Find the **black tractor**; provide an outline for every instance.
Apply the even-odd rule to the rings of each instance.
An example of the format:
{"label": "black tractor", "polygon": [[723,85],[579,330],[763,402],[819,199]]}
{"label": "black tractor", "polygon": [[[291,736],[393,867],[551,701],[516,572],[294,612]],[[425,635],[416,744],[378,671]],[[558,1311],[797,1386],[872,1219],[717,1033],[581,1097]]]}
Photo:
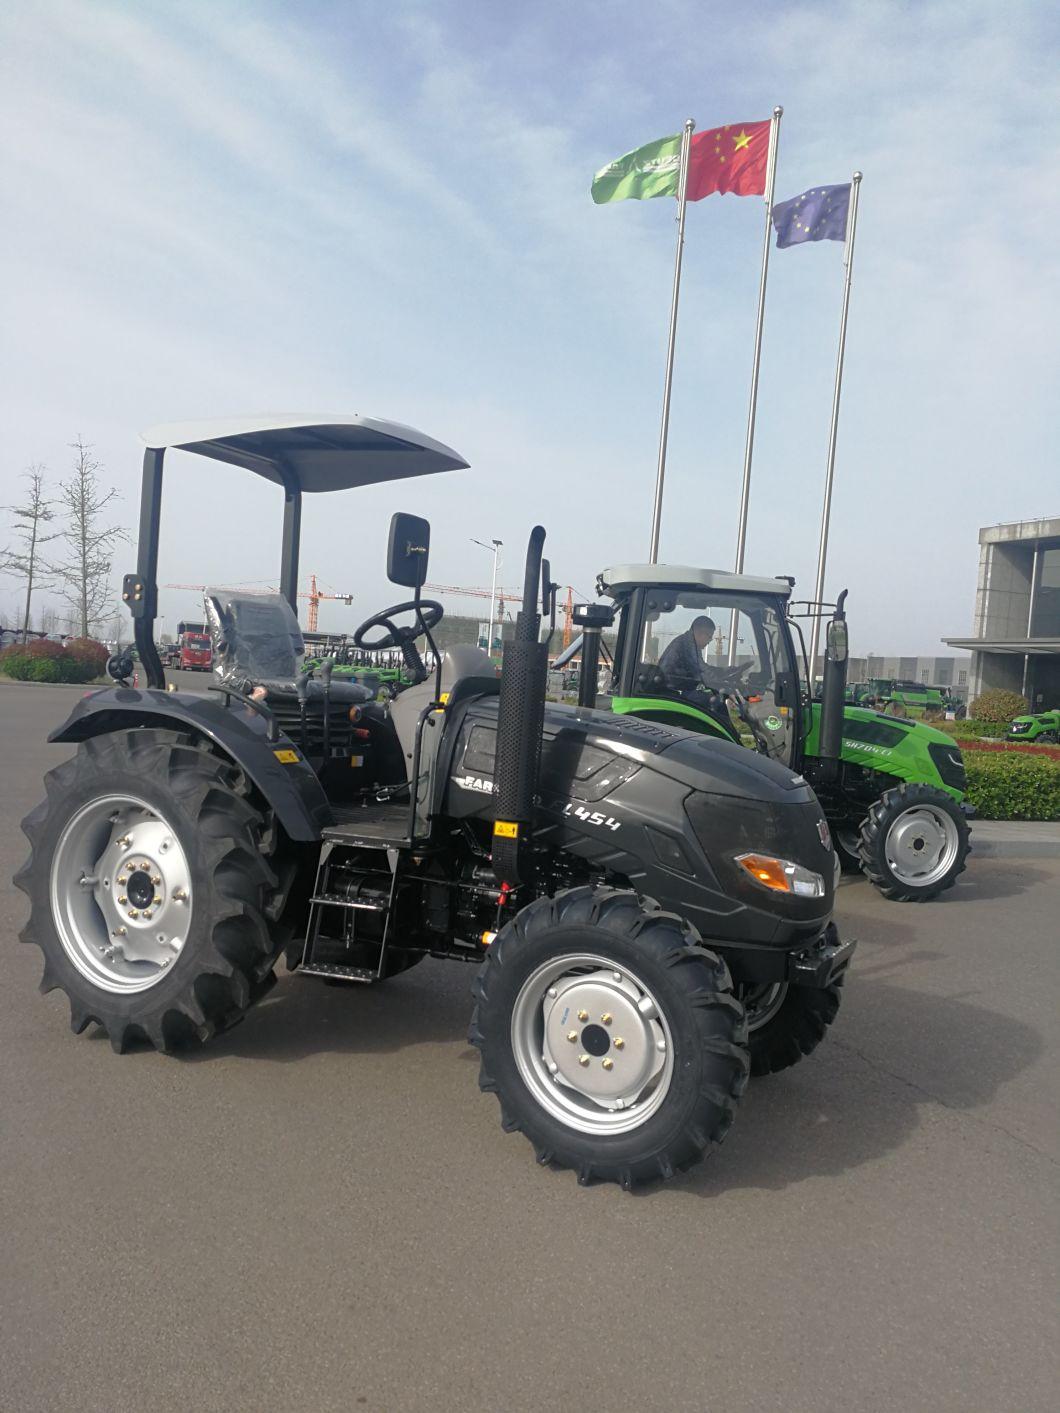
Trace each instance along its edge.
{"label": "black tractor", "polygon": [[[366,621],[354,636],[358,650],[402,654],[407,685],[383,702],[368,687],[305,668],[296,610],[301,496],[463,468],[459,455],[406,427],[352,416],[320,422],[236,422],[164,429],[146,438],[137,571],[123,582],[146,686],[130,687],[131,661],[111,662],[116,685],[87,695],[50,739],[77,747],[46,779],[46,801],[23,822],[33,851],[17,880],[32,902],[23,938],[44,952],[43,988],[67,993],[74,1032],[99,1024],[119,1053],[135,1041],[167,1050],[203,1043],[232,1025],[270,988],[279,956],[301,976],[354,985],[384,982],[429,955],[478,963],[469,1040],[481,1051],[480,1087],[499,1096],[504,1128],[524,1131],[541,1160],[628,1186],[690,1166],[727,1133],[749,1074],[785,1069],[815,1048],[835,1014],[854,943],[840,940],[831,919],[836,867],[828,828],[813,792],[801,778],[771,759],[669,725],[545,702],[548,647],[541,620],[554,624],[555,599],[539,526],[529,536],[522,610],[499,677],[479,648],[435,649],[441,605],[422,598],[431,528],[415,515],[392,517],[386,570],[407,598]],[[279,595],[205,594],[217,682],[208,692],[168,691],[154,638],[163,457],[172,446],[242,467],[281,486],[284,503]]]}

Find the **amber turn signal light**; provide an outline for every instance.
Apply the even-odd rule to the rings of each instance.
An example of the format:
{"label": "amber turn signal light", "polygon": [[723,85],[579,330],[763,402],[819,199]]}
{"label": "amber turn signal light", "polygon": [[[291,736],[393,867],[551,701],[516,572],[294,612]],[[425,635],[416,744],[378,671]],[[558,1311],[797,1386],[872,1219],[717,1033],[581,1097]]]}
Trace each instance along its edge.
{"label": "amber turn signal light", "polygon": [[768,856],[753,854],[748,854],[740,857],[738,861],[745,870],[758,882],[769,888],[779,891],[791,892],[791,885],[781,860]]}
{"label": "amber turn signal light", "polygon": [[763,854],[749,853],[738,856],[736,861],[759,885],[774,891],[806,897],[823,897],[826,890],[822,875],[789,860]]}

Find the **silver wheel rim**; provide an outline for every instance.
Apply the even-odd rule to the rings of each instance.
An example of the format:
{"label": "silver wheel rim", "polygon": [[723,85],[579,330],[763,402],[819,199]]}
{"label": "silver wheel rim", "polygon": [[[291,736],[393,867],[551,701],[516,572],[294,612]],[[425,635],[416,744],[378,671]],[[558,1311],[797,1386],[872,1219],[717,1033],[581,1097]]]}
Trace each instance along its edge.
{"label": "silver wheel rim", "polygon": [[513,1008],[510,1036],[518,1070],[535,1100],[553,1117],[577,1132],[594,1135],[626,1133],[642,1125],[659,1109],[669,1091],[673,1075],[673,1044],[669,1026],[655,996],[634,973],[595,953],[572,953],[541,965],[522,985]]}
{"label": "silver wheel rim", "polygon": [[917,887],[929,886],[943,879],[952,867],[959,851],[959,836],[956,823],[947,811],[937,806],[926,804],[912,807],[901,813],[892,823],[885,839],[885,858],[892,875],[902,884]]}
{"label": "silver wheel rim", "polygon": [[749,988],[738,994],[746,1013],[748,1032],[752,1033],[772,1020],[782,1007],[788,992],[788,982],[780,982],[772,984],[765,984],[756,988]]}
{"label": "silver wheel rim", "polygon": [[140,993],[159,983],[170,971],[186,941],[192,913],[191,875],[187,859],[174,829],[158,811],[140,799],[124,795],[107,795],[82,806],[66,824],[54,852],[50,876],[51,911],[58,938],[70,961],[92,984],[105,991],[120,994]]}

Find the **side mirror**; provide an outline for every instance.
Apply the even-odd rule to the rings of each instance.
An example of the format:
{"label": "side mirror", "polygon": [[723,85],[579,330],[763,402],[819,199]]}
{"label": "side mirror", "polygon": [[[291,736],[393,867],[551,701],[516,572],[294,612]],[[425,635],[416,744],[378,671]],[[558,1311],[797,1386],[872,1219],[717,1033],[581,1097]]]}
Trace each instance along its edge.
{"label": "side mirror", "polygon": [[846,620],[833,620],[828,624],[827,633],[827,653],[833,662],[845,662],[848,654],[848,632]]}
{"label": "side mirror", "polygon": [[415,589],[421,588],[426,579],[429,554],[430,534],[430,523],[421,517],[398,512],[394,514],[391,521],[387,554],[387,576],[392,583]]}

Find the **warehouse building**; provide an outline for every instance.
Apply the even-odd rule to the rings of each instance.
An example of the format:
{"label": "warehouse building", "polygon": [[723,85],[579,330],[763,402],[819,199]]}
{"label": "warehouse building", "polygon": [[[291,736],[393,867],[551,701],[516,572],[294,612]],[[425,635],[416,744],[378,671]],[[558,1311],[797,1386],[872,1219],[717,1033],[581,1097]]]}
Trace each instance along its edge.
{"label": "warehouse building", "polygon": [[949,647],[972,652],[968,691],[972,699],[985,689],[1002,688],[1023,694],[1034,710],[1049,709],[1060,703],[1060,517],[985,527],[979,532],[980,560],[972,638],[945,638]]}

